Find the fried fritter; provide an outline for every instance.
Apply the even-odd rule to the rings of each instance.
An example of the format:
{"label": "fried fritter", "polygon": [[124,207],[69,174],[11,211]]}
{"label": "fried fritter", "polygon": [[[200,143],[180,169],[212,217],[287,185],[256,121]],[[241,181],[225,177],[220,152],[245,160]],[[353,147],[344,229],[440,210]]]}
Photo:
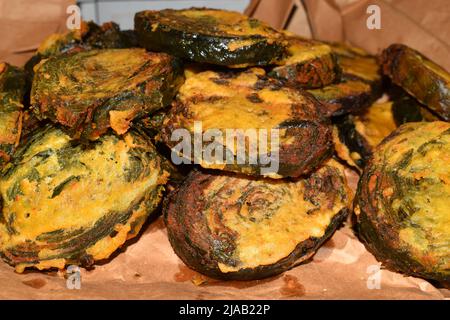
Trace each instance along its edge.
{"label": "fried fritter", "polygon": [[429,108],[446,121],[450,121],[450,75],[447,71],[424,56],[417,51],[402,44],[393,44],[383,51],[381,58],[383,73],[391,78],[394,83],[401,87],[420,102]]}
{"label": "fried fritter", "polygon": [[242,67],[260,65],[267,65],[281,58],[285,51],[281,33],[272,28],[263,22],[248,17],[238,12],[204,8],[189,8],[191,9],[175,10],[169,9],[158,11],[143,11],[135,14],[135,28],[140,44],[151,51],[164,51],[181,58],[190,59],[197,62],[214,64],[232,67]]}
{"label": "fried fritter", "polygon": [[110,134],[102,136],[99,140],[86,145],[75,142],[62,131],[51,126],[47,126],[32,135],[25,145],[21,146],[10,163],[5,168],[0,178],[0,193],[3,205],[0,217],[0,252],[5,261],[14,266],[19,273],[26,268],[33,267],[40,269],[61,268],[68,264],[88,266],[99,260],[106,259],[127,240],[136,236],[149,215],[158,206],[168,174],[162,167],[162,160],[146,136],[133,130],[120,137]]}
{"label": "fried fritter", "polygon": [[163,209],[170,242],[176,254],[191,268],[208,276],[223,279],[248,280],[259,279],[276,275],[308,260],[345,219],[350,207],[351,195],[347,185],[342,166],[332,159],[308,177],[292,181],[265,179],[255,179],[237,175],[223,175],[193,171],[181,187],[168,198]]}
{"label": "fried fritter", "polygon": [[[250,175],[262,175],[274,178],[294,177],[311,172],[321,164],[332,152],[331,129],[327,119],[323,116],[320,104],[311,96],[305,92],[285,87],[277,81],[266,77],[264,70],[256,68],[238,72],[220,72],[208,71],[192,74],[181,87],[175,104],[164,121],[161,134],[162,140],[175,152],[180,152],[177,148],[180,144],[177,139],[172,138],[185,129],[190,133],[193,152],[187,153],[180,155],[203,167],[243,173]],[[279,167],[271,171],[270,165],[260,159],[265,150],[264,145],[271,157],[278,155],[277,162]],[[223,156],[208,161],[205,156],[215,144],[214,150],[223,151]],[[223,136],[223,142],[214,140],[214,145],[207,141],[206,135],[211,132]],[[234,133],[243,148],[239,149],[229,138],[232,130],[241,130]],[[196,127],[204,139],[195,145]],[[248,134],[246,130],[253,130],[254,135]],[[277,134],[277,142],[272,134]],[[260,134],[265,130],[266,136]],[[251,159],[255,160],[252,164]]]}
{"label": "fried fritter", "polygon": [[41,62],[37,67],[32,87],[31,98],[32,107],[37,115],[42,119],[47,118],[54,122],[62,125],[72,137],[95,140],[111,128],[118,134],[126,133],[134,119],[169,105],[175,93],[182,81],[182,72],[180,64],[175,58],[163,53],[153,53],[147,52],[143,49],[108,49],[106,50],[94,50],[55,56]]}
{"label": "fried fritter", "polygon": [[81,21],[80,28],[69,31],[65,33],[51,35],[41,43],[36,53],[25,65],[25,70],[32,76],[34,73],[33,68],[40,61],[54,55],[71,52],[76,52],[97,49],[130,48],[138,46],[136,37],[132,31],[121,31],[118,25],[113,22],[106,22],[100,26],[91,21],[87,22]]}
{"label": "fried fritter", "polygon": [[410,275],[441,281],[450,281],[450,206],[450,124],[443,122],[417,122],[404,124],[383,141],[375,150],[372,158],[366,166],[359,182],[355,203],[355,211],[357,219],[357,229],[361,239],[376,258],[389,268]]}

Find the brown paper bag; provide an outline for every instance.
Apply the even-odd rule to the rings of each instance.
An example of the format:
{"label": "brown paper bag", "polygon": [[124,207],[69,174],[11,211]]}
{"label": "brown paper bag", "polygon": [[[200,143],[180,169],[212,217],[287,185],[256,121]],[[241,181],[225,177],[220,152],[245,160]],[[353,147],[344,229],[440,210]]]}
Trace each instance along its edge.
{"label": "brown paper bag", "polygon": [[33,54],[43,40],[51,34],[63,32],[66,30],[66,21],[67,17],[66,10],[68,6],[75,3],[75,0],[43,0],[39,1],[29,0],[0,0],[0,61],[5,61],[15,65],[23,65]]}
{"label": "brown paper bag", "polygon": [[[246,11],[249,15],[267,22],[277,28],[284,28],[301,35],[327,41],[344,41],[364,49],[373,54],[377,54],[383,49],[393,43],[403,43],[418,50],[448,70],[450,70],[450,12],[448,0],[436,0],[432,1],[420,0],[283,0],[253,0]],[[366,11],[369,5],[377,5],[380,9],[381,29],[368,29],[366,22],[370,15]]]}

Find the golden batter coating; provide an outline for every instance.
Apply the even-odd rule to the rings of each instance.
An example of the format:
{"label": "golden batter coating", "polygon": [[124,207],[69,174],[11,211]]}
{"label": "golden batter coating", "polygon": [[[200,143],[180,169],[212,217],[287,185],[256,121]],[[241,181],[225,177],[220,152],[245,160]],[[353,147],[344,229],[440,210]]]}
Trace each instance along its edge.
{"label": "golden batter coating", "polygon": [[31,94],[31,103],[34,110],[40,118],[47,118],[54,122],[62,125],[73,138],[97,139],[111,127],[118,135],[127,132],[133,120],[147,114],[162,108],[170,103],[182,80],[179,62],[167,54],[147,52],[143,49],[107,49],[105,50],[93,50],[55,56],[43,61],[36,67]]}
{"label": "golden batter coating", "polygon": [[171,195],[165,204],[164,213],[169,239],[175,252],[188,266],[201,273],[216,278],[242,280],[260,279],[278,274],[308,260],[320,246],[336,229],[345,218],[350,208],[351,192],[347,186],[343,166],[331,159],[308,177],[291,181],[267,179],[255,179],[243,176],[206,173],[195,171],[191,173],[181,187]]}
{"label": "golden batter coating", "polygon": [[357,218],[357,228],[361,238],[372,253],[389,268],[410,275],[441,281],[450,281],[450,229],[450,123],[438,122],[410,122],[401,126],[384,140],[374,151],[373,157],[366,166],[359,182],[355,203],[355,211]]}
{"label": "golden batter coating", "polygon": [[5,261],[14,266],[19,273],[26,268],[33,267],[40,269],[61,268],[68,264],[91,265],[96,261],[106,259],[128,239],[135,237],[148,216],[158,205],[168,174],[162,167],[162,161],[146,136],[133,130],[121,137],[110,134],[102,136],[98,141],[86,145],[77,143],[59,129],[47,126],[35,133],[17,152],[12,162],[7,165],[0,178],[0,193],[3,205],[0,217],[0,252]]}
{"label": "golden batter coating", "polygon": [[[262,175],[274,178],[294,177],[311,172],[321,164],[332,152],[331,132],[328,120],[322,113],[322,106],[306,92],[286,87],[276,80],[267,78],[263,69],[253,68],[240,72],[226,71],[222,72],[208,71],[190,74],[180,89],[175,105],[170,111],[163,123],[161,136],[164,142],[175,151],[179,142],[171,136],[179,129],[185,129],[192,136],[191,143],[195,141],[196,123],[202,126],[200,134],[206,133],[210,130],[218,131],[225,138],[219,145],[224,155],[231,155],[232,161],[214,162],[200,156],[208,150],[209,142],[200,145],[201,153],[192,152],[182,156],[198,163],[203,167],[243,173],[250,175]],[[261,150],[245,145],[245,161],[240,161],[238,148],[225,141],[229,130],[241,130],[243,137],[248,130],[256,130],[255,137],[249,145],[260,147],[264,142],[272,156],[278,151],[278,170],[264,172],[260,169],[271,166],[261,162],[257,153]],[[268,141],[260,138],[260,130],[266,130]],[[278,144],[272,137],[272,133],[278,133]],[[258,163],[250,163],[250,159],[257,159]]]}

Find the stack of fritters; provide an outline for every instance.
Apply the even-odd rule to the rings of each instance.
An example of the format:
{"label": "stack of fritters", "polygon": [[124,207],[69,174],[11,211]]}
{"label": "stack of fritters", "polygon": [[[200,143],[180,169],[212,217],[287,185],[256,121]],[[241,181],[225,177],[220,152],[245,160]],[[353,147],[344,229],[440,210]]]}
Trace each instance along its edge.
{"label": "stack of fritters", "polygon": [[[164,212],[170,240],[176,253],[192,268],[210,276],[228,279],[254,279],[276,274],[308,259],[339,222],[350,206],[351,193],[347,191],[342,165],[330,157],[331,153],[329,131],[333,128],[336,155],[357,170],[363,170],[378,144],[404,122],[445,120],[448,106],[448,73],[408,47],[395,45],[383,52],[381,61],[360,49],[337,43],[323,43],[299,37],[283,31],[274,30],[263,24],[235,13],[226,13],[216,10],[192,9],[184,10],[145,11],[136,15],[136,30],[140,44],[150,50],[165,51],[197,63],[210,63],[209,67],[194,65],[193,69],[186,72],[187,78],[165,120],[159,122],[161,139],[179,156],[183,156],[211,171],[196,169],[166,201]],[[235,161],[231,164],[206,161],[194,152],[187,155],[182,153],[172,135],[178,129],[186,129],[194,141],[195,122],[202,123],[202,133],[212,129],[225,134],[227,129],[242,129],[259,128],[280,130],[279,150],[279,171],[267,173],[260,162],[252,165],[236,161],[241,157],[233,146],[218,146]],[[447,232],[441,229],[449,215],[449,209],[438,205],[431,214],[438,214],[435,225],[420,225],[430,233]],[[449,247],[447,243],[439,254],[439,268],[448,268]],[[448,159],[448,149],[441,148],[436,155],[438,163]],[[430,275],[406,268],[396,270],[423,276]],[[248,148],[244,156],[248,160],[255,151]],[[383,101],[376,102],[384,90],[387,94]],[[409,68],[413,69],[408,80],[403,79]],[[203,153],[209,150],[203,141],[200,145]],[[393,80],[383,79],[380,69]],[[443,187],[434,179],[432,183],[438,189]],[[445,275],[433,278],[444,280],[449,276]],[[366,203],[359,194],[357,201]],[[446,182],[449,178],[445,172],[443,178]],[[383,233],[384,227],[376,231]],[[427,250],[434,250],[431,244]]]}
{"label": "stack of fritters", "polygon": [[[109,39],[112,32],[119,32],[117,26],[99,28],[90,22],[86,37],[76,38],[76,32],[52,37],[44,44],[49,50],[39,52],[28,65],[43,57],[33,68],[31,93],[26,90],[26,77],[24,72],[2,63],[1,82],[1,99],[2,125],[2,146],[4,163],[9,161],[3,168],[0,180],[0,193],[2,200],[2,213],[0,217],[0,251],[4,260],[21,272],[28,267],[42,269],[63,268],[68,264],[90,266],[96,261],[106,259],[128,239],[136,236],[149,215],[159,206],[171,167],[167,160],[159,154],[147,135],[137,126],[132,129],[132,123],[141,117],[169,105],[183,78],[180,63],[172,56],[162,53],[150,53],[141,48],[119,49],[100,49],[104,47],[122,46],[121,42],[97,41],[93,39]],[[31,110],[22,106],[30,94]],[[32,111],[35,117],[26,116]]]}
{"label": "stack of fritters", "polygon": [[17,271],[21,272],[27,267],[33,266],[40,269],[55,267],[62,268],[67,264],[82,264],[89,267],[95,261],[107,258],[128,239],[136,236],[147,217],[158,206],[168,174],[163,170],[162,161],[146,137],[138,132],[132,130],[121,137],[108,133],[94,143],[86,145],[75,143],[66,133],[49,125],[33,133],[33,137],[17,151],[13,160],[4,170],[0,183],[0,191],[3,202],[0,236],[2,255],[7,262],[15,266]]}
{"label": "stack of fritters", "polygon": [[[129,238],[136,236],[147,218],[165,196],[163,211],[170,242],[177,255],[190,267],[208,276],[224,279],[250,280],[273,276],[310,259],[322,244],[346,219],[352,209],[353,193],[347,184],[345,171],[353,169],[362,175],[355,200],[357,230],[361,238],[379,259],[398,271],[444,281],[449,277],[448,210],[448,123],[428,121],[449,120],[449,74],[409,47],[392,45],[378,58],[350,45],[306,39],[235,12],[202,8],[181,10],[143,11],[135,15],[135,31],[121,31],[113,22],[100,26],[84,22],[80,30],[50,37],[28,63],[25,72],[5,64],[0,65],[1,151],[4,166],[0,181],[2,212],[0,219],[0,251],[4,259],[20,271],[27,267],[62,268],[68,263],[88,266],[107,258]],[[27,79],[32,79],[31,92],[27,86]]]}
{"label": "stack of fritters", "polygon": [[[327,44],[305,39],[273,29],[263,23],[236,13],[205,9],[176,10],[140,12],[136,16],[136,31],[140,43],[149,50],[162,50],[197,63],[211,64],[206,66],[191,65],[171,109],[162,122],[159,137],[176,155],[199,165],[165,201],[164,214],[170,242],[180,258],[193,269],[216,278],[246,280],[272,276],[308,260],[318,248],[339,226],[350,211],[351,192],[347,186],[343,166],[333,159],[332,128],[327,107],[306,91],[332,85],[341,79],[341,69],[338,64],[338,58]],[[216,142],[215,147],[223,157],[220,162],[205,158],[211,143],[203,141],[196,146],[194,140],[199,123],[202,135],[212,129],[224,136],[224,141]],[[191,138],[191,149],[200,148],[200,152],[186,153],[173,138],[177,130],[186,130]],[[268,134],[250,141],[248,136],[236,136],[231,146],[226,138],[227,130],[240,130],[240,134],[253,130],[264,130]],[[269,156],[278,153],[276,171],[267,170],[271,164],[260,162],[261,145],[266,143]],[[277,145],[272,147],[270,134],[274,129],[279,133]],[[242,154],[238,149],[239,138],[246,147]],[[344,108],[342,104],[334,109]]]}
{"label": "stack of fritters", "polygon": [[389,268],[411,275],[432,279],[448,284],[450,280],[450,172],[449,168],[450,152],[450,126],[448,122],[450,106],[450,74],[418,52],[404,45],[394,44],[384,50],[381,56],[382,71],[394,84],[389,91],[392,101],[383,108],[385,113],[391,112],[393,121],[384,121],[379,127],[401,125],[377,145],[376,144],[382,137],[376,140],[371,139],[356,129],[354,134],[362,136],[366,143],[362,147],[370,151],[371,157],[366,157],[355,200],[356,227],[361,239],[372,253]]}
{"label": "stack of fritters", "polygon": [[[161,139],[176,151],[176,142],[170,140],[176,129],[187,129],[194,141],[196,121],[202,124],[202,133],[214,129],[226,136],[227,129],[236,130],[258,129],[279,130],[278,148],[277,171],[264,171],[269,165],[258,162],[250,163],[249,158],[259,159],[261,145],[266,137],[253,140],[253,149],[248,143],[244,154],[240,155],[235,143],[215,146],[223,150],[223,156],[230,155],[231,162],[212,162],[207,159],[197,158],[194,151],[190,160],[203,168],[216,169],[208,173],[199,168],[191,173],[182,185],[169,198],[164,209],[169,238],[177,254],[192,268],[210,276],[231,279],[255,279],[277,274],[309,258],[326,238],[330,236],[345,218],[349,210],[351,198],[345,179],[343,166],[330,158],[332,152],[331,126],[321,111],[319,103],[308,93],[285,87],[267,77],[262,69],[250,69],[241,71],[204,71],[187,78],[161,129]],[[201,151],[197,153],[204,156],[209,145],[200,143]]]}

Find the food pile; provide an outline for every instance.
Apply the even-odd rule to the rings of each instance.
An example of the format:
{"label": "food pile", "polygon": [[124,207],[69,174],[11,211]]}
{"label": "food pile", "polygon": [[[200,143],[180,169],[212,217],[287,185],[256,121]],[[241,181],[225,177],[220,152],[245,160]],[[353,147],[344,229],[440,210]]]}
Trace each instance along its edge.
{"label": "food pile", "polygon": [[[22,69],[0,62],[0,255],[20,273],[27,268],[62,269],[71,264],[89,267],[108,258],[129,239],[137,236],[149,217],[162,211],[172,249],[191,268],[212,278],[250,280],[273,276],[309,260],[333,232],[352,217],[356,234],[383,265],[400,272],[442,282],[450,281],[450,73],[406,45],[392,44],[377,57],[343,43],[329,43],[306,39],[235,12],[202,8],[178,10],[144,11],[135,14],[135,30],[122,31],[112,22],[101,26],[84,21],[80,29],[48,38]],[[349,169],[361,175],[356,193],[348,186],[346,173]],[[180,147],[181,137],[189,141]]]}

